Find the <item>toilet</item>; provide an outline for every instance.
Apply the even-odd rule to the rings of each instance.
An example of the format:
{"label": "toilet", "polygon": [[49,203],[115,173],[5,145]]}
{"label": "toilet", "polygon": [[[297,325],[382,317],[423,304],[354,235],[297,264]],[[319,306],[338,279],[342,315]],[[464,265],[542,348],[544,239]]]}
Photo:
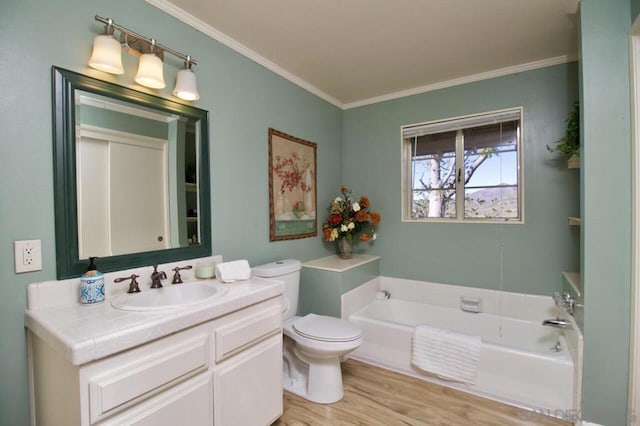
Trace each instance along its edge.
{"label": "toilet", "polygon": [[361,330],[350,322],[333,317],[311,314],[301,317],[295,316],[298,304],[301,262],[294,259],[287,259],[253,267],[252,276],[277,279],[285,282],[283,317],[284,346],[283,351],[283,389],[314,402],[328,404],[341,400],[343,396],[343,388],[340,358],[358,348],[362,342]]}

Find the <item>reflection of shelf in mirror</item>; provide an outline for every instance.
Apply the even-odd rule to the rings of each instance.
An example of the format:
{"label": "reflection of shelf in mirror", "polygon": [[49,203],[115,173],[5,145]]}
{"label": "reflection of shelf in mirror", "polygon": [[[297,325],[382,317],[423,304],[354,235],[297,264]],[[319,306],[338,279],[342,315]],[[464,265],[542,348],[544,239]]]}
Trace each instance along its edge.
{"label": "reflection of shelf in mirror", "polygon": [[581,219],[578,217],[568,217],[568,224],[571,226],[580,226],[581,224]]}
{"label": "reflection of shelf in mirror", "polygon": [[562,272],[562,275],[565,280],[573,289],[577,294],[579,297],[581,293],[580,287],[581,289],[580,280],[580,273],[576,272]]}
{"label": "reflection of shelf in mirror", "polygon": [[572,155],[567,161],[567,167],[570,169],[575,169],[580,168],[580,157],[576,155]]}
{"label": "reflection of shelf in mirror", "polygon": [[187,223],[197,223],[198,219],[197,217],[187,217]]}
{"label": "reflection of shelf in mirror", "polygon": [[185,190],[188,192],[197,192],[197,184],[195,183],[185,183]]}

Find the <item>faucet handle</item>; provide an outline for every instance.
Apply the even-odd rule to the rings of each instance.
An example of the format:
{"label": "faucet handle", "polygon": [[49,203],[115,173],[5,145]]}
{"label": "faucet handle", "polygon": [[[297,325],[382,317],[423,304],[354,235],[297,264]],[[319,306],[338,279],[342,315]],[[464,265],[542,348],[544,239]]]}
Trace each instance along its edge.
{"label": "faucet handle", "polygon": [[552,297],[557,308],[566,310],[569,314],[573,315],[575,308],[575,300],[572,296],[568,290],[565,290],[561,293],[557,291],[553,293]]}
{"label": "faucet handle", "polygon": [[139,286],[136,280],[139,276],[140,275],[132,274],[131,276],[118,278],[114,279],[114,282],[117,283],[122,282],[127,280],[131,280],[127,293],[135,293],[140,292]]}
{"label": "faucet handle", "polygon": [[176,267],[173,269],[174,273],[174,278],[173,276],[172,284],[176,284],[183,283],[182,279],[180,275],[179,271],[192,269],[192,265],[186,265],[188,266],[180,267]]}

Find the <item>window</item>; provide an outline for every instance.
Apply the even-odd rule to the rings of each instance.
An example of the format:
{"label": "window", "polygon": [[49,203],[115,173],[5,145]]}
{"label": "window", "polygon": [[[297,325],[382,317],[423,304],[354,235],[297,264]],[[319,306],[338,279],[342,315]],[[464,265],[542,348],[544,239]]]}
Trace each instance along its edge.
{"label": "window", "polygon": [[403,220],[414,221],[506,221],[523,222],[523,207],[521,166],[522,108],[511,109],[402,127],[403,149]]}

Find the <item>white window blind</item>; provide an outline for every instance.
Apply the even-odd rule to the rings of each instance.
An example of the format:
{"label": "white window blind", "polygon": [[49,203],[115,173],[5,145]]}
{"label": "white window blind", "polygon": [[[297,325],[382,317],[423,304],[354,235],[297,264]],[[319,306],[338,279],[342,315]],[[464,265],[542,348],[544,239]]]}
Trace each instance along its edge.
{"label": "white window blind", "polygon": [[462,129],[506,122],[520,120],[520,109],[511,109],[488,114],[481,114],[453,119],[443,120],[407,126],[403,127],[402,132],[404,139],[418,137],[430,134],[442,133]]}

